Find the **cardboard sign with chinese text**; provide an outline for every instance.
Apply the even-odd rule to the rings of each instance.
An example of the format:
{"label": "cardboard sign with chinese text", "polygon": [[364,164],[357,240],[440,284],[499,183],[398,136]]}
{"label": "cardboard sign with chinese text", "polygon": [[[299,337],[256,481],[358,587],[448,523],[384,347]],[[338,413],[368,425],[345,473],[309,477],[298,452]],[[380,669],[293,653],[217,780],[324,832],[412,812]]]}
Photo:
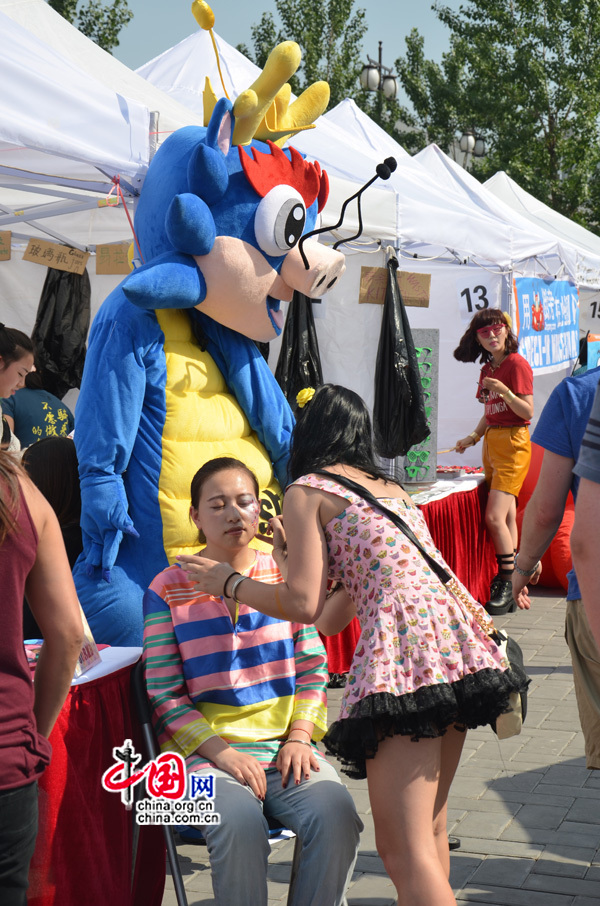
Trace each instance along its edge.
{"label": "cardboard sign with chinese text", "polygon": [[[408,307],[428,307],[430,298],[431,274],[398,271],[396,276],[404,305]],[[361,269],[361,277],[359,295],[359,304],[384,304],[388,275],[388,269],[384,267],[363,267]]]}
{"label": "cardboard sign with chinese text", "polygon": [[84,274],[90,252],[84,252],[70,247],[32,238],[29,242],[26,250],[23,256],[23,260],[60,270],[78,274]]}
{"label": "cardboard sign with chinese text", "polygon": [[128,258],[129,242],[99,245],[96,246],[96,275],[126,275],[130,273],[131,267]]}

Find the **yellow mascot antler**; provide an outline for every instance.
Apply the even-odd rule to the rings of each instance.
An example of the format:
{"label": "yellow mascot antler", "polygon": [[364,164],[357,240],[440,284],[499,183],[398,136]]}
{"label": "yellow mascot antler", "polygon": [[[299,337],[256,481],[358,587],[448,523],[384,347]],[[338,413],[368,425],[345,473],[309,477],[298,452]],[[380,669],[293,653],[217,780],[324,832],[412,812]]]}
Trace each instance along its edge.
{"label": "yellow mascot antler", "polygon": [[[295,42],[288,41],[280,44],[271,52],[263,70],[252,86],[240,94],[234,103],[233,112],[235,120],[233,145],[248,145],[254,137],[263,141],[270,140],[281,147],[291,135],[314,127],[313,123],[325,110],[329,102],[330,92],[328,84],[322,80],[310,86],[290,105],[291,90],[288,79],[296,73],[301,61],[301,50]],[[194,0],[192,11],[200,27],[210,32],[214,47],[224,92],[228,98],[223,80],[215,41],[212,31],[215,16],[207,3],[202,0]],[[204,115],[206,124],[218,99],[207,76],[204,93]]]}

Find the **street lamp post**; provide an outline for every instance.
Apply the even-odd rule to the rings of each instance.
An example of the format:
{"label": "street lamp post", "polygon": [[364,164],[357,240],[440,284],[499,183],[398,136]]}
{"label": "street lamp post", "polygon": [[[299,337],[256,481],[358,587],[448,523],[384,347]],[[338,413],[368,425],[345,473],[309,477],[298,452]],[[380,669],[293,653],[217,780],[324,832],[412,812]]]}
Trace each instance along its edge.
{"label": "street lamp post", "polygon": [[478,159],[484,156],[486,152],[485,139],[472,127],[465,130],[460,138],[459,145],[461,151],[464,155],[463,166],[466,170],[468,166],[469,155]]}
{"label": "street lamp post", "polygon": [[382,62],[382,41],[379,41],[378,56],[378,60],[376,61],[367,56],[368,64],[364,65],[359,78],[361,86],[364,90],[381,92],[378,95],[378,112],[381,120],[383,102],[383,97],[390,99],[395,98],[397,93],[397,85],[396,78],[392,73],[392,69],[386,66]]}

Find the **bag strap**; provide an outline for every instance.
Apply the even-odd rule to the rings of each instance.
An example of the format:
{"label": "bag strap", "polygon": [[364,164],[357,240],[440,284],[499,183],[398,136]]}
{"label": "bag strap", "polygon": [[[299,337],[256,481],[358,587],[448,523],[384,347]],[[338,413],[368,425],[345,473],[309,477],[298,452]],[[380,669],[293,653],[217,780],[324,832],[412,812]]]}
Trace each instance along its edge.
{"label": "bag strap", "polygon": [[358,496],[363,498],[371,507],[380,511],[394,524],[399,528],[417,549],[444,585],[448,584],[452,577],[425,549],[412,530],[399,515],[387,507],[363,486],[351,479],[323,470],[313,470],[312,474],[320,475],[334,481],[350,490]]}

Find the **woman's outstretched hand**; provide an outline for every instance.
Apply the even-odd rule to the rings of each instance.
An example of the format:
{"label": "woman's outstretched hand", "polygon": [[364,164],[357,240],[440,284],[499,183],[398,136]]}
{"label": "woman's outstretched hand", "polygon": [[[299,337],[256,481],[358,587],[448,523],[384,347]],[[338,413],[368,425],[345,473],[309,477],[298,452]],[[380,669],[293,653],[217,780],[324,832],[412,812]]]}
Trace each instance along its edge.
{"label": "woman's outstretched hand", "polygon": [[176,559],[186,574],[189,580],[195,584],[197,590],[215,597],[224,596],[224,586],[228,577],[235,571],[230,564],[211,560],[197,555],[179,555]]}

